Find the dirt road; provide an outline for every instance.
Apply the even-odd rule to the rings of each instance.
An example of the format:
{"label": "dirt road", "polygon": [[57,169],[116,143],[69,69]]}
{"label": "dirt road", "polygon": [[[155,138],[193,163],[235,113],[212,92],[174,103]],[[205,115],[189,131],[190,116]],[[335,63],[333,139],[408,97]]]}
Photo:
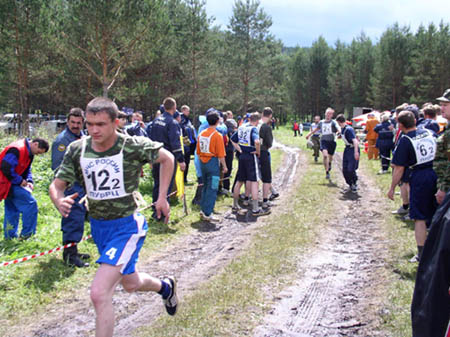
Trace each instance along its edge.
{"label": "dirt road", "polygon": [[[350,195],[342,194],[338,202],[342,205],[340,214],[330,222],[318,240],[316,247],[299,265],[302,275],[295,285],[279,294],[275,294],[277,304],[261,326],[256,329],[255,336],[378,336],[373,330],[377,323],[373,321],[374,313],[370,308],[376,306],[377,299],[370,290],[377,277],[377,271],[382,269],[383,261],[378,254],[382,245],[382,237],[377,220],[376,205],[379,195],[367,187],[370,183],[369,179],[362,173],[359,197],[352,199]],[[179,238],[146,261],[139,261],[139,269],[154,275],[174,274],[179,281],[179,294],[181,298],[198,289],[201,284],[218,273],[235,257],[245,250],[255,231],[262,222],[250,217],[237,218],[228,210],[223,216],[223,221],[215,226],[202,222],[193,223],[195,230],[190,234]],[[89,289],[83,289],[72,298],[41,315],[33,322],[25,322],[21,327],[11,327],[11,336],[59,337],[94,336],[95,313],[89,300]],[[159,295],[149,295],[145,293],[127,294],[120,287],[113,298],[116,311],[115,336],[131,336],[134,329],[147,324],[163,313],[164,309]],[[306,160],[299,151],[279,145],[286,153],[283,164],[275,177],[276,187],[284,190],[281,202],[287,201],[290,194],[286,186],[291,186],[301,173],[298,169]],[[340,177],[337,184],[344,185]]]}
{"label": "dirt road", "polygon": [[[381,307],[376,293],[382,290],[384,263],[383,257],[386,245],[381,224],[381,214],[377,212],[384,198],[374,186],[372,179],[361,168],[358,173],[359,177],[359,190],[357,194],[341,191],[338,202],[340,211],[325,227],[315,249],[299,263],[299,270],[303,273],[295,284],[281,293],[277,299],[277,303],[266,318],[264,324],[256,329],[255,337],[294,336],[298,337],[355,336],[387,336],[378,330],[379,318],[376,311]],[[345,183],[340,172],[335,172],[336,185],[343,187]],[[341,158],[336,158],[334,165],[340,167]]]}

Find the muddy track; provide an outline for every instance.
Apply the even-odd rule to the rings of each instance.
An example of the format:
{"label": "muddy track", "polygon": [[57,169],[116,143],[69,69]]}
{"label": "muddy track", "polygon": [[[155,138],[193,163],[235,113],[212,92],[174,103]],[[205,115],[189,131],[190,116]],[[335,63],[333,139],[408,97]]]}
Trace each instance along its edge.
{"label": "muddy track", "polygon": [[373,290],[381,291],[378,286],[381,281],[385,263],[383,257],[386,245],[380,222],[381,214],[377,212],[384,200],[378,189],[372,187],[374,184],[372,180],[363,170],[359,169],[359,194],[345,193],[342,189],[345,184],[340,171],[341,156],[337,155],[333,165],[340,169],[333,175],[336,181],[329,184],[330,188],[339,188],[339,211],[335,216],[324,219],[327,223],[315,248],[299,262],[300,274],[296,283],[281,293],[275,300],[276,304],[264,320],[264,323],[255,330],[255,337],[295,336],[300,337],[353,336],[387,336],[378,330],[377,309],[381,307]]}
{"label": "muddy track", "polygon": [[[220,216],[224,219],[218,224],[214,225],[203,222],[198,222],[191,225],[196,229],[190,234],[179,238],[153,255],[147,261],[139,260],[138,269],[155,276],[174,275],[178,278],[178,291],[181,302],[186,295],[198,289],[202,283],[221,271],[232,259],[240,254],[247,246],[255,230],[263,223],[263,219],[259,220],[251,216],[241,216],[237,219],[231,209]],[[34,322],[21,322],[21,326],[10,330],[11,336],[58,337],[93,336],[95,327],[95,314],[89,299],[89,289],[81,289],[75,296],[64,303],[59,303],[55,309],[51,309],[44,315],[35,320],[40,322],[37,326]],[[114,336],[131,336],[134,329],[148,324],[160,315],[165,313],[160,296],[156,294],[144,293],[127,294],[119,285],[113,299],[115,307],[116,323]],[[299,166],[300,151],[277,144],[285,153],[284,161],[277,173],[274,180],[274,187],[283,191],[280,201],[287,200],[289,192],[285,187],[294,185],[294,178]]]}

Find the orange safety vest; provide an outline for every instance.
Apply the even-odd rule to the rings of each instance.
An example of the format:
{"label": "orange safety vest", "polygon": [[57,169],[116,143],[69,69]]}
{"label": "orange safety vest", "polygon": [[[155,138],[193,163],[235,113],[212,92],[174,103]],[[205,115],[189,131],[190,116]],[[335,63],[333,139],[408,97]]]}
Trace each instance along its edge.
{"label": "orange safety vest", "polygon": [[[25,139],[21,139],[10,144],[0,153],[0,164],[9,149],[14,148],[19,149],[19,157],[18,164],[15,169],[15,171],[18,175],[22,175],[26,170],[29,166],[31,162],[29,150],[28,150]],[[9,191],[11,187],[11,183],[0,169],[0,201],[6,199],[8,195]]]}

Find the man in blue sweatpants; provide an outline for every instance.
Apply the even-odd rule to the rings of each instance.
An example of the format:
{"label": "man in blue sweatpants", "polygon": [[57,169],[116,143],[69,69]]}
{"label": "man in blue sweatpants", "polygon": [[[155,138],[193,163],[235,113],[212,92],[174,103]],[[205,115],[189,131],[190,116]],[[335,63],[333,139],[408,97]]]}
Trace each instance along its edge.
{"label": "man in blue sweatpants", "polygon": [[4,233],[5,239],[17,238],[20,215],[22,214],[22,221],[23,225],[20,237],[25,240],[36,233],[38,209],[37,202],[32,194],[33,188],[33,179],[31,171],[31,165],[35,155],[43,154],[48,151],[49,145],[47,141],[41,138],[37,138],[30,141],[27,139],[22,139],[14,142],[7,146],[0,154],[0,200],[5,200]]}
{"label": "man in blue sweatpants", "polygon": [[345,149],[343,154],[343,158],[342,171],[346,182],[349,186],[351,192],[356,193],[357,191],[357,182],[358,178],[356,172],[359,166],[359,158],[360,154],[359,149],[359,142],[356,136],[353,128],[346,124],[346,120],[343,114],[341,114],[336,117],[336,120],[339,125],[341,129],[341,137],[345,144]]}

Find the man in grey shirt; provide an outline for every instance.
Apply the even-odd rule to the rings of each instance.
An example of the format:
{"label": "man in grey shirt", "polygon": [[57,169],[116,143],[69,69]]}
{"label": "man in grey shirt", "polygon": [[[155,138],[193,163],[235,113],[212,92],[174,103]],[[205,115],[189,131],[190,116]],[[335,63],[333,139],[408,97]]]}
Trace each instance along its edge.
{"label": "man in grey shirt", "polygon": [[331,108],[327,108],[325,115],[325,119],[320,121],[316,128],[310,131],[306,137],[307,140],[314,133],[320,130],[321,135],[320,144],[320,149],[322,153],[324,165],[326,173],[326,179],[330,179],[331,165],[336,148],[336,143],[335,139],[336,135],[340,130],[337,122],[332,119],[335,111]]}

